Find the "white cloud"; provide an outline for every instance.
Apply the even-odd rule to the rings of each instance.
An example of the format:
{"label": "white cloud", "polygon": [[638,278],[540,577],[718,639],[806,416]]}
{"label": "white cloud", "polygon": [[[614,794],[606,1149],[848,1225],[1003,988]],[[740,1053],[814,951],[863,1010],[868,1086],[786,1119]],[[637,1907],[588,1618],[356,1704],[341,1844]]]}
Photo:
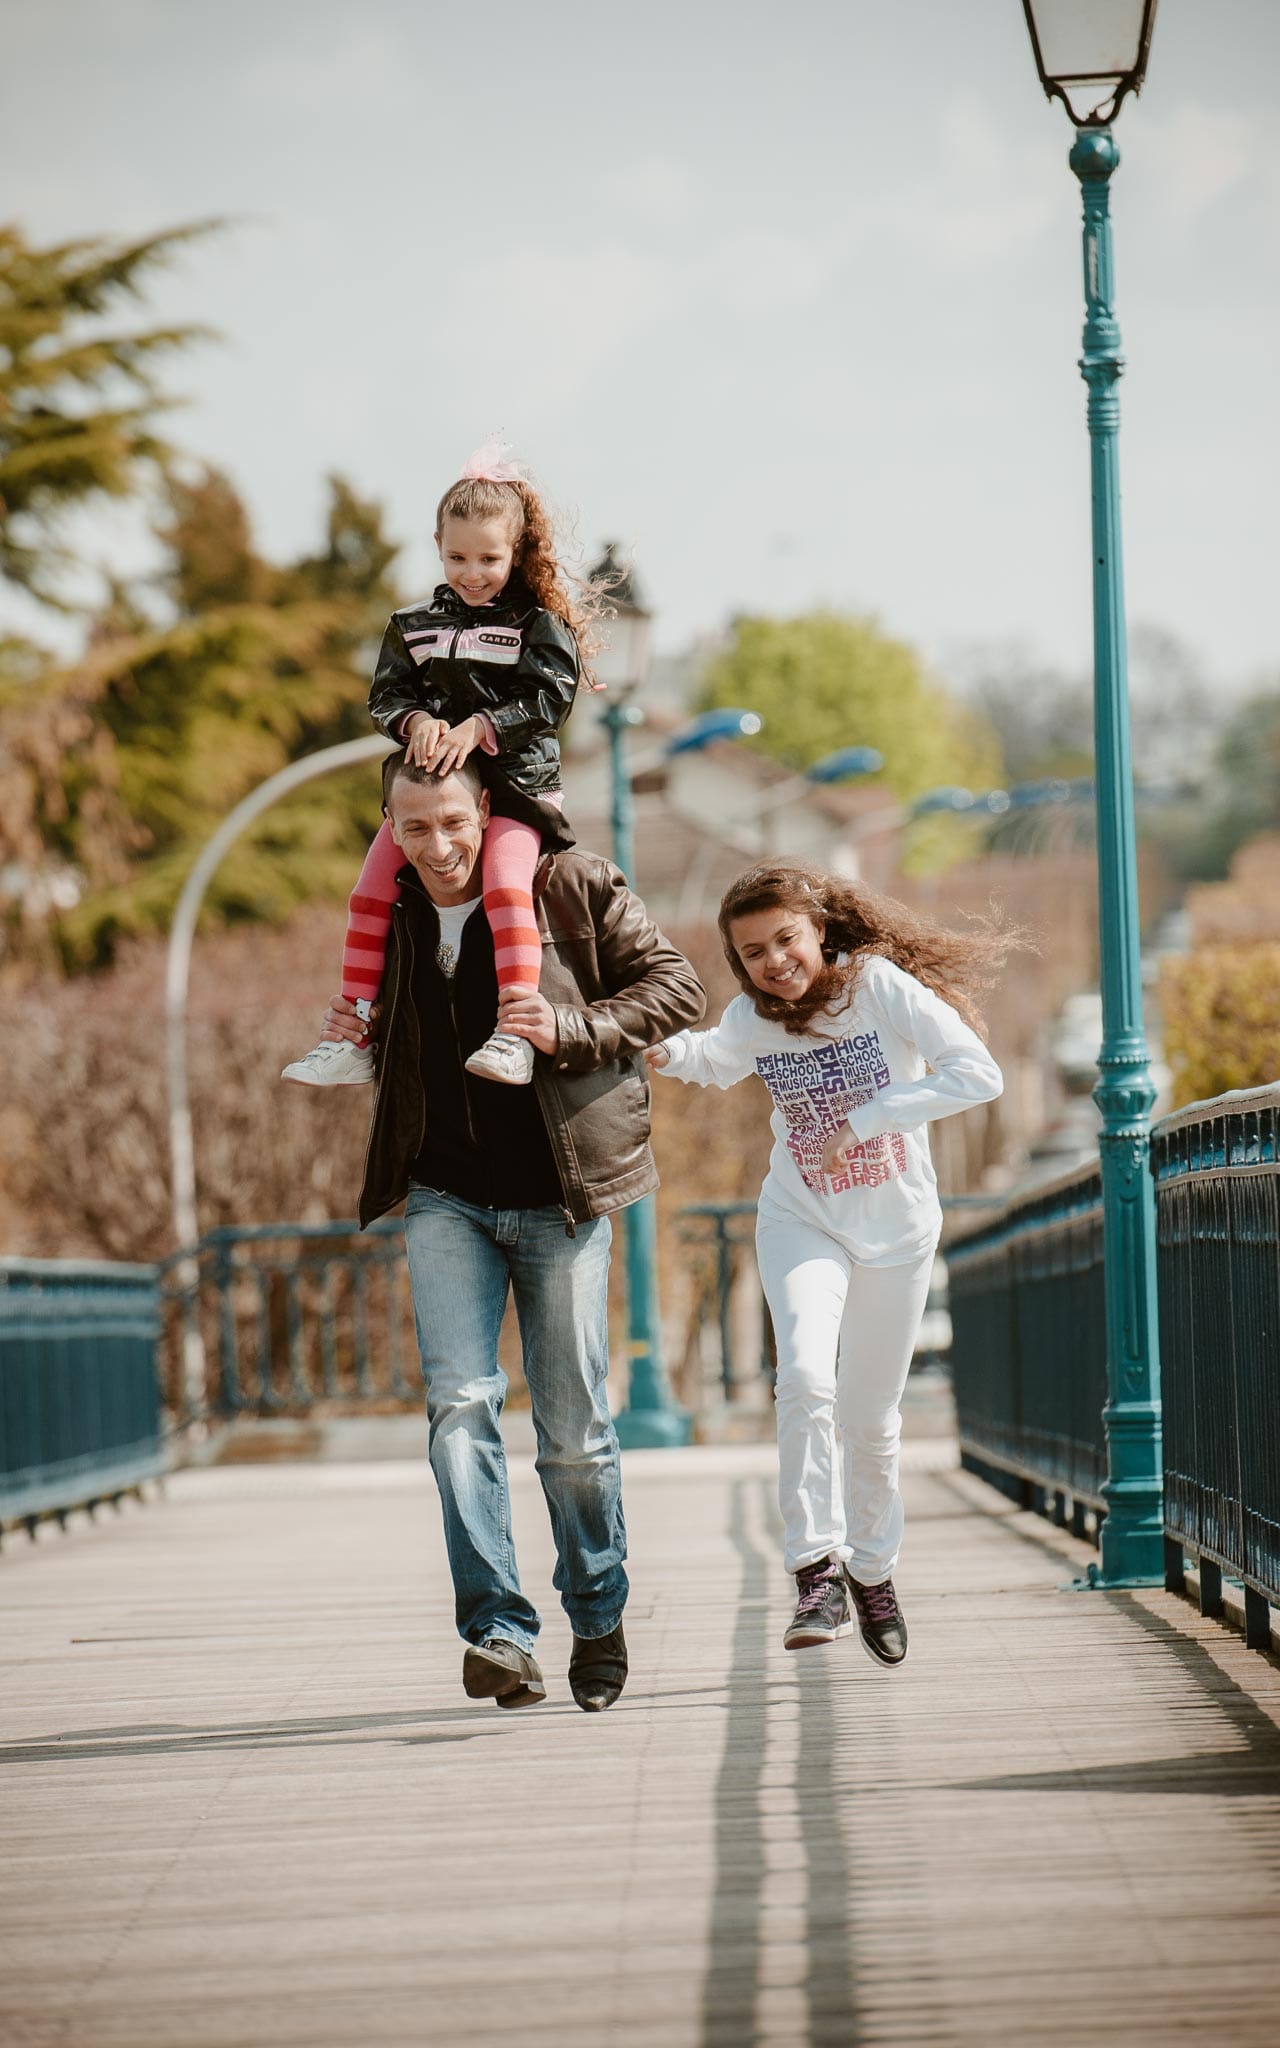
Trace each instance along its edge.
{"label": "white cloud", "polygon": [[673,229],[685,224],[699,211],[699,197],[688,169],[668,157],[648,156],[638,160],[613,178],[608,186],[610,201],[619,214],[640,226],[655,229]]}
{"label": "white cloud", "polygon": [[335,39],[300,48],[291,37],[284,46],[251,59],[240,74],[239,92],[247,102],[275,104],[286,111],[290,125],[296,124],[299,114],[339,113],[348,120],[354,110],[363,110],[364,119],[372,109],[382,116],[393,108],[399,111],[415,100],[425,115],[431,102],[421,80],[416,87],[393,35],[367,21],[351,24]]}
{"label": "white cloud", "polygon": [[1185,224],[1195,224],[1204,213],[1245,180],[1269,168],[1273,177],[1280,166],[1280,144],[1273,133],[1265,135],[1260,124],[1244,115],[1186,103],[1168,114],[1148,115],[1142,135],[1141,167],[1144,178],[1159,184],[1163,203],[1177,210]]}
{"label": "white cloud", "polygon": [[863,231],[887,233],[949,270],[975,265],[994,266],[1011,257],[1041,232],[1054,213],[1053,165],[1042,150],[1016,146],[985,106],[969,95],[948,98],[937,126],[937,149],[921,177],[896,179],[886,193],[867,203],[861,214]]}

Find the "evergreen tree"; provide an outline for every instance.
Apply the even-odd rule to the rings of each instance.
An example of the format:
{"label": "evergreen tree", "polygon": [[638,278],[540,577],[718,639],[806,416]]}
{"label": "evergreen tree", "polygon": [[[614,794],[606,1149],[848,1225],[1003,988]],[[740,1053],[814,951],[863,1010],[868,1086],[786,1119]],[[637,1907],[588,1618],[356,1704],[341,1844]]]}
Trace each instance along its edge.
{"label": "evergreen tree", "polygon": [[158,415],[174,402],[157,386],[156,370],[172,355],[209,331],[195,326],[131,329],[114,325],[117,313],[141,302],[144,283],[180,246],[211,230],[215,223],[198,223],[161,232],[135,243],[92,238],[45,247],[33,246],[16,227],[0,227],[0,573],[50,605],[63,603],[63,575],[69,563],[62,536],[68,514],[98,497],[129,499],[168,467],[172,451],[157,430]]}
{"label": "evergreen tree", "polygon": [[[332,476],[323,547],[287,565],[273,564],[257,551],[244,505],[225,476],[183,471],[156,424],[170,401],[156,380],[171,355],[207,330],[123,320],[159,264],[214,224],[204,222],[128,243],[96,238],[37,248],[15,228],[0,229],[0,573],[42,601],[66,609],[69,516],[102,496],[160,507],[161,574],[130,589],[108,578],[105,599],[89,611],[83,656],[66,666],[29,640],[0,639],[0,967],[38,958],[56,944],[70,966],[103,964],[121,935],[164,927],[196,852],[229,809],[260,781],[299,755],[367,732],[368,667],[395,595],[380,509]],[[347,892],[380,812],[373,770],[312,785],[259,821],[219,870],[210,907],[225,917],[281,917],[299,901]]]}
{"label": "evergreen tree", "polygon": [[[165,928],[195,854],[228,811],[257,784],[298,756],[368,733],[367,678],[381,629],[397,598],[389,574],[396,550],[382,532],[380,510],[333,476],[323,549],[280,567],[257,552],[243,505],[226,477],[210,472],[169,485],[162,584],[167,616],[156,620],[154,594],[117,587],[92,625],[84,658],[66,669],[34,676],[11,649],[6,680],[0,649],[0,710],[6,734],[0,793],[11,799],[0,821],[0,858],[45,878],[25,899],[26,951],[50,927],[69,967],[105,965],[122,936]],[[228,854],[209,893],[210,913],[226,919],[281,919],[300,902],[348,893],[380,814],[379,783],[373,766],[309,785],[266,814]]]}

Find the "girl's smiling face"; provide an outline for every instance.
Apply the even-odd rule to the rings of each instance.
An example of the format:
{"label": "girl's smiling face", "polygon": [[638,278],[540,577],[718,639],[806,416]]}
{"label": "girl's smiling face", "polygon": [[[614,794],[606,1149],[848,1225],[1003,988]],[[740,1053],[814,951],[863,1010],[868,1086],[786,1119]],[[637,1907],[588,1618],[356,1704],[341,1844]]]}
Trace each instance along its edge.
{"label": "girl's smiling face", "polygon": [[435,538],[447,583],[470,606],[490,604],[501,593],[512,573],[514,546],[507,522],[499,516],[483,519],[469,519],[448,515]]}
{"label": "girl's smiling face", "polygon": [[730,931],[731,941],[751,982],[766,995],[792,1002],[806,994],[825,964],[821,949],[826,927],[816,924],[806,912],[780,907],[772,907],[750,912],[732,920]]}

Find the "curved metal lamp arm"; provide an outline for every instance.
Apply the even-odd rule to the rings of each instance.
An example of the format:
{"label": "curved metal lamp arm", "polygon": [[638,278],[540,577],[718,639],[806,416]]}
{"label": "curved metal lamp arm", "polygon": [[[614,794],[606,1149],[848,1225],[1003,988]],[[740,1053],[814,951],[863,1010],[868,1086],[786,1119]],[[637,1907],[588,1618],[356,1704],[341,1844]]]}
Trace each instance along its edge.
{"label": "curved metal lamp arm", "polygon": [[1078,113],[1072,105],[1065,87],[1056,80],[1043,81],[1047,98],[1059,100],[1064,106],[1074,126],[1083,130],[1107,127],[1113,122],[1124,100],[1131,92],[1136,94],[1141,88],[1141,81],[1131,74],[1120,80],[1111,96],[1104,104],[1085,114]]}
{"label": "curved metal lamp arm", "polygon": [[202,849],[184,885],[171,924],[168,944],[165,996],[166,1014],[172,1216],[177,1249],[193,1248],[198,1237],[194,1156],[186,1057],[186,1007],[192,942],[201,905],[209,882],[230,846],[253,820],[285,794],[320,775],[386,754],[395,745],[378,734],[316,751],[275,774],[249,793],[227,816]]}

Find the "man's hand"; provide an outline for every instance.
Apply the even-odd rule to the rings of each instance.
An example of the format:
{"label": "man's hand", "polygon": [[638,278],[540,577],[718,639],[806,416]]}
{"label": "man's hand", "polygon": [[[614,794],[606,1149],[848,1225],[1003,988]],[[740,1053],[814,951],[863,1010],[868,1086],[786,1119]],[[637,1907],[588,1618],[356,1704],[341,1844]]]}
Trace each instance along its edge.
{"label": "man's hand", "polygon": [[668,1066],[670,1056],[666,1046],[662,1043],[646,1048],[643,1055],[646,1066],[652,1070],[660,1070]]}
{"label": "man's hand", "polygon": [[331,1041],[345,1040],[359,1042],[368,1036],[373,1022],[378,1014],[378,1006],[374,1007],[369,1024],[361,1020],[357,1014],[353,1003],[341,994],[336,994],[331,998],[324,1016],[323,1039]]}
{"label": "man's hand", "polygon": [[500,997],[497,1022],[499,1030],[524,1038],[538,1050],[553,1056],[558,1047],[558,1027],[555,1010],[537,990],[515,989],[504,992]]}
{"label": "man's hand", "polygon": [[454,772],[480,743],[483,733],[483,727],[478,717],[472,715],[452,728],[441,725],[435,744],[424,764],[428,769],[443,777]]}
{"label": "man's hand", "polygon": [[827,1140],[822,1151],[821,1166],[824,1175],[830,1176],[839,1172],[843,1166],[846,1153],[856,1143],[849,1123],[843,1122]]}
{"label": "man's hand", "polygon": [[446,721],[424,712],[413,712],[405,723],[406,757],[418,766],[431,768],[431,758],[443,737],[449,730]]}

